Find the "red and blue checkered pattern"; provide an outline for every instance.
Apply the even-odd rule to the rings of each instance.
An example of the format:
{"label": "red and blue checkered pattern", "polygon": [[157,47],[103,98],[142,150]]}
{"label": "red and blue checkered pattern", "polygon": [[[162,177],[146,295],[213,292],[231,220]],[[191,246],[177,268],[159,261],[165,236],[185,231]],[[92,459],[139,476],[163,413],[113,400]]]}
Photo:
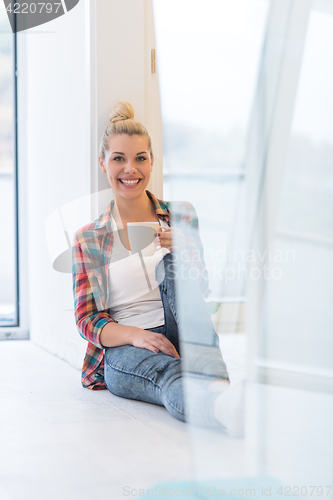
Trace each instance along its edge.
{"label": "red and blue checkered pattern", "polygon": [[[72,250],[72,272],[75,320],[79,333],[88,343],[83,365],[81,380],[83,387],[95,390],[106,389],[104,378],[104,349],[100,342],[100,337],[102,329],[107,323],[115,321],[110,315],[109,301],[110,295],[108,273],[114,238],[111,226],[111,211],[115,202],[114,198],[108,205],[105,211],[94,221],[75,232]],[[169,225],[180,226],[185,233],[186,247],[190,256],[196,254],[195,265],[199,267],[203,276],[201,289],[205,291],[208,286],[208,276],[205,268],[202,245],[199,234],[198,221],[194,207],[189,202],[167,202],[156,198],[150,191],[146,190],[148,197],[153,201],[158,218],[164,220]]]}

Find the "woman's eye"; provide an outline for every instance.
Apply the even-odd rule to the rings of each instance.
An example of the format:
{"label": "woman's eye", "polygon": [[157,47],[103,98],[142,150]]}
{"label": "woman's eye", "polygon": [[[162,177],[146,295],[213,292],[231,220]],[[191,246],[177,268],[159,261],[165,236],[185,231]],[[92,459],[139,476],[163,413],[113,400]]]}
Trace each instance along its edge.
{"label": "woman's eye", "polygon": [[117,160],[121,160],[124,159],[120,156],[116,157],[115,157],[112,159],[119,161]]}
{"label": "woman's eye", "polygon": [[137,159],[141,161],[147,160],[147,158],[142,156],[137,158]]}

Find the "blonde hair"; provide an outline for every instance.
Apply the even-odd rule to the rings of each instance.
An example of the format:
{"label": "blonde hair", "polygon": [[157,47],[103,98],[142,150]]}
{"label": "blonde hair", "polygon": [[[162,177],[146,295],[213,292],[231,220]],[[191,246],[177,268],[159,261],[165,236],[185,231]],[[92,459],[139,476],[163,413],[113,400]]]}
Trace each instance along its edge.
{"label": "blonde hair", "polygon": [[109,116],[110,122],[103,134],[101,141],[100,140],[99,154],[104,161],[105,157],[105,152],[109,147],[109,139],[113,136],[122,134],[126,134],[130,136],[134,135],[138,135],[146,137],[151,158],[153,158],[153,154],[150,135],[145,127],[138,121],[134,119],[134,111],[132,105],[127,102],[117,102]]}

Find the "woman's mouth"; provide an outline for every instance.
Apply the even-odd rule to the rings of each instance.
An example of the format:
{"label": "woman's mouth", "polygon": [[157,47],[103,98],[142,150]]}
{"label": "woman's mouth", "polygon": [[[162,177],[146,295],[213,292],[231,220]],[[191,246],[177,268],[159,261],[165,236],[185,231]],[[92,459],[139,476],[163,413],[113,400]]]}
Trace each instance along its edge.
{"label": "woman's mouth", "polygon": [[135,179],[118,179],[124,186],[129,187],[134,187],[142,180],[139,178]]}

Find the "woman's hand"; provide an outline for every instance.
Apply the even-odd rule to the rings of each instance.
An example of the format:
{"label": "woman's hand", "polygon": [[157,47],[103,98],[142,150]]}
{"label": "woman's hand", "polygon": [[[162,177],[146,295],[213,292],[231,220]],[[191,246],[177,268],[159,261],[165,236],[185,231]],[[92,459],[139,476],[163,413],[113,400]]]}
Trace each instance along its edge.
{"label": "woman's hand", "polygon": [[177,358],[181,358],[174,346],[163,334],[149,331],[150,330],[137,329],[132,337],[132,345],[136,347],[143,348],[147,349],[153,352],[161,352],[172,356]]}
{"label": "woman's hand", "polygon": [[164,229],[160,228],[156,234],[159,239],[161,247],[167,248],[170,252],[177,248],[181,253],[186,247],[185,240],[185,236],[181,230],[177,228],[173,228],[169,227],[170,228]]}

